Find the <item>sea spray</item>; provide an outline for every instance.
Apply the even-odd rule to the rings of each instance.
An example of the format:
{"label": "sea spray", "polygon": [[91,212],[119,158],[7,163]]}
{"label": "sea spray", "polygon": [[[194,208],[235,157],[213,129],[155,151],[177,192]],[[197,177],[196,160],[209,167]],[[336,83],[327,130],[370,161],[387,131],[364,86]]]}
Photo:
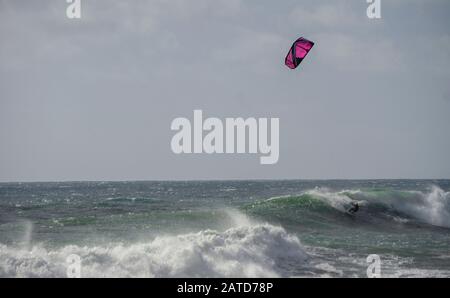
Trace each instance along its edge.
{"label": "sea spray", "polygon": [[[276,208],[284,208],[304,210],[313,206],[320,207],[319,203],[322,203],[331,208],[342,213],[346,213],[351,203],[357,201],[361,207],[359,213],[364,214],[360,219],[375,220],[387,219],[395,221],[397,223],[407,223],[413,220],[423,223],[436,226],[450,228],[450,192],[447,192],[436,186],[431,186],[428,191],[370,189],[360,190],[345,190],[333,191],[326,188],[316,188],[305,191],[299,195],[283,196],[273,197],[259,203],[259,207]],[[322,214],[325,215],[326,210],[322,208]],[[323,220],[331,219],[331,214]],[[305,201],[310,201],[308,205],[304,204]]]}
{"label": "sea spray", "polygon": [[412,217],[432,225],[450,228],[450,192],[446,192],[436,186],[432,186],[429,192],[411,191],[410,194],[411,199],[407,200],[403,200],[394,196],[392,200],[392,204],[394,208]]}
{"label": "sea spray", "polygon": [[282,268],[288,265],[283,263],[288,262],[298,265],[305,261],[307,257],[297,237],[287,233],[283,228],[267,224],[251,226],[246,226],[229,229],[223,232],[208,230],[184,235],[156,237],[153,241],[126,245],[122,244],[113,244],[106,246],[83,247],[74,245],[63,247],[59,249],[48,249],[38,246],[33,247],[31,251],[0,245],[0,277],[64,277],[66,272],[66,257],[73,254],[80,256],[82,263],[82,277],[278,277],[287,275]]}
{"label": "sea spray", "polygon": [[32,241],[33,227],[33,222],[32,222],[28,220],[24,220],[21,224],[23,225],[23,229],[24,229],[23,233],[23,237],[21,242],[21,246],[26,250],[29,250],[31,246]]}

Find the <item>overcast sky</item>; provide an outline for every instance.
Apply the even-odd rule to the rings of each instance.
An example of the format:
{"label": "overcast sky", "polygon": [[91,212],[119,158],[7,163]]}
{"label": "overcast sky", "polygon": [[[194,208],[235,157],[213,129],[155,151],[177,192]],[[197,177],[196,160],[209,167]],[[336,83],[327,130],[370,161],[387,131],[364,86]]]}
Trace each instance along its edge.
{"label": "overcast sky", "polygon": [[[81,21],[66,18],[66,0],[24,1],[0,0],[0,181],[123,180],[181,179],[384,178],[450,178],[450,0],[408,0],[382,1],[382,20],[369,20],[366,15],[366,0],[337,1],[181,0],[137,1],[83,0]],[[202,109],[205,117],[280,117],[280,159],[276,165],[259,165],[259,155],[174,155],[169,146],[174,133],[169,126],[175,117],[193,118],[193,109]],[[299,70],[292,71],[284,66],[284,58],[292,42],[301,35],[317,43]]]}

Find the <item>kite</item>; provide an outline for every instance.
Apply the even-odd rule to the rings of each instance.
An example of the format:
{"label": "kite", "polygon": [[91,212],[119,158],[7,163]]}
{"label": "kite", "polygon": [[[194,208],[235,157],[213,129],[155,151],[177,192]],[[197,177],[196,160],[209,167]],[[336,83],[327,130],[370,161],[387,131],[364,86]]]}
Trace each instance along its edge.
{"label": "kite", "polygon": [[307,55],[314,45],[314,42],[308,40],[302,37],[301,37],[295,41],[289,51],[285,59],[285,65],[291,69],[294,69],[298,67],[303,60]]}

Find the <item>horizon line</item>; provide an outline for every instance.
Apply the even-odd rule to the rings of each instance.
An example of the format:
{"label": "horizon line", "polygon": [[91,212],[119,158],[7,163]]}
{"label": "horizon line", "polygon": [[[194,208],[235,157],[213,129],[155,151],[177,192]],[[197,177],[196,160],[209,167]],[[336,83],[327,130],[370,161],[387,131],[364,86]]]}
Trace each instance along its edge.
{"label": "horizon line", "polygon": [[128,179],[120,180],[33,180],[11,181],[0,181],[0,184],[25,183],[85,183],[89,182],[106,183],[133,182],[228,182],[251,181],[256,181],[254,182],[263,181],[385,181],[389,180],[404,181],[429,181],[436,180],[441,181],[450,180],[450,178],[231,178],[229,179],[138,179],[132,180]]}

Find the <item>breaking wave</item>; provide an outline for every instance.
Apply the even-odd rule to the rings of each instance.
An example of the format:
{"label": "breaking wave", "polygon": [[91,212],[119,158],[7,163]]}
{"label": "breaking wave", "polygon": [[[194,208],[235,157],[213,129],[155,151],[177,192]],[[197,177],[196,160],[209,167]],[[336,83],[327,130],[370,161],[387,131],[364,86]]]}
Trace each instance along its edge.
{"label": "breaking wave", "polygon": [[[297,237],[289,234],[281,227],[265,224],[251,224],[228,229],[222,232],[211,230],[206,230],[194,233],[172,236],[160,236],[148,242],[127,245],[119,244],[114,244],[102,246],[82,246],[72,245],[59,248],[51,249],[36,245],[28,249],[0,245],[0,277],[66,277],[68,267],[67,258],[74,254],[79,256],[81,260],[81,277],[272,277],[287,276],[289,266],[296,265],[306,260],[307,256]],[[241,221],[245,216],[241,216],[237,221]]]}
{"label": "breaking wave", "polygon": [[306,219],[314,217],[319,218],[324,222],[334,222],[344,220],[348,220],[347,211],[351,206],[351,202],[359,202],[360,210],[352,219],[360,219],[366,222],[379,222],[383,220],[387,220],[402,224],[410,222],[422,223],[435,226],[450,228],[450,192],[446,192],[436,186],[431,186],[428,192],[417,191],[383,190],[353,190],[333,191],[323,188],[318,188],[307,191],[297,196],[288,196],[276,197],[247,206],[246,210],[257,214],[281,216],[285,219]]}

